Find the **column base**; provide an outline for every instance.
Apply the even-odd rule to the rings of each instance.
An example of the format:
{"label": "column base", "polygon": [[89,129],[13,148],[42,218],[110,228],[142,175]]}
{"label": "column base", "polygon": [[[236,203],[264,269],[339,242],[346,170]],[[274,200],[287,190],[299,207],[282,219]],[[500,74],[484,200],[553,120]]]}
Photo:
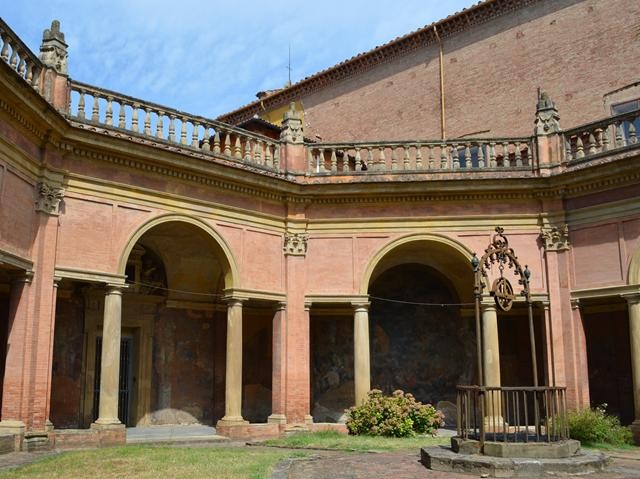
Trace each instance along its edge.
{"label": "column base", "polygon": [[91,423],[90,428],[93,429],[108,429],[125,428],[125,426],[120,422],[118,418],[99,418],[93,423]]}
{"label": "column base", "polygon": [[45,430],[46,432],[50,432],[54,430],[54,426],[52,422],[48,419],[45,422]]}
{"label": "column base", "polygon": [[313,417],[311,415],[307,414],[306,414],[304,418],[304,422],[306,425],[310,425],[314,423]]}
{"label": "column base", "polygon": [[286,424],[287,420],[285,415],[283,414],[273,414],[268,417],[267,422],[267,423],[272,424]]}
{"label": "column base", "polygon": [[636,419],[630,426],[630,427],[635,445],[640,445],[640,419]]}
{"label": "column base", "polygon": [[493,432],[500,433],[506,429],[508,432],[509,425],[502,416],[485,416],[484,421],[485,431],[493,433]]}
{"label": "column base", "polygon": [[113,422],[113,420],[101,420],[99,419],[90,425],[90,429],[96,432],[98,436],[98,444],[100,447],[126,444],[126,430],[125,425],[121,423],[116,418],[117,423]]}
{"label": "column base", "polygon": [[224,427],[243,426],[249,425],[249,421],[244,420],[241,416],[225,416],[216,423],[216,428],[220,427]]}
{"label": "column base", "polygon": [[24,422],[17,420],[2,420],[0,423],[0,434],[24,435],[26,428]]}

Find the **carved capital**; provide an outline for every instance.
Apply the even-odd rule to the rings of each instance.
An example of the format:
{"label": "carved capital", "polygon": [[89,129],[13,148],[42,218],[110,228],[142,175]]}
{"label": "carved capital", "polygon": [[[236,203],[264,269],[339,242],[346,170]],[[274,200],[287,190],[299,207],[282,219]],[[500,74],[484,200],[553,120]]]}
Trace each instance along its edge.
{"label": "carved capital", "polygon": [[284,243],[283,250],[285,255],[290,255],[305,256],[307,252],[307,248],[308,236],[306,233],[296,233],[286,232],[284,238]]}
{"label": "carved capital", "polygon": [[559,226],[550,226],[541,228],[540,237],[543,246],[546,251],[561,251],[570,249],[568,224],[564,224]]}
{"label": "carved capital", "polygon": [[40,181],[36,187],[36,211],[38,211],[53,215],[59,215],[59,205],[64,195],[64,189],[58,184],[47,181]]}
{"label": "carved capital", "polygon": [[549,97],[547,93],[543,91],[539,91],[536,111],[535,126],[535,135],[546,135],[560,132],[560,117],[553,101]]}
{"label": "carved capital", "polygon": [[47,66],[54,69],[59,74],[64,75],[68,75],[68,56],[67,49],[68,45],[65,43],[64,34],[60,30],[60,23],[57,19],[52,22],[51,28],[44,31],[42,43],[40,49],[40,60]]}
{"label": "carved capital", "polygon": [[294,102],[290,102],[290,109],[284,114],[284,118],[282,124],[283,128],[280,135],[280,140],[286,143],[295,144],[303,144],[303,129],[301,116],[296,110]]}

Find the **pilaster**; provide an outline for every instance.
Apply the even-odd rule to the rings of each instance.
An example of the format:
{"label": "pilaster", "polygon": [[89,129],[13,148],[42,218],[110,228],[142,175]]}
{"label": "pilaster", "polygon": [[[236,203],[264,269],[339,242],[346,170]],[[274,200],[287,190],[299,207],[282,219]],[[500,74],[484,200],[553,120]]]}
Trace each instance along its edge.
{"label": "pilaster", "polygon": [[638,293],[624,296],[628,304],[629,326],[631,361],[634,410],[634,420],[631,426],[635,444],[640,444],[640,291]]}
{"label": "pilaster", "polygon": [[287,321],[286,314],[286,302],[280,302],[277,306],[273,320],[273,338],[272,361],[272,413],[268,418],[268,423],[282,424],[286,424],[286,376],[286,339],[287,335],[286,330]]}
{"label": "pilaster", "polygon": [[355,405],[358,406],[365,402],[367,398],[367,394],[371,388],[369,329],[369,302],[352,303],[354,310],[354,372],[355,394]]}

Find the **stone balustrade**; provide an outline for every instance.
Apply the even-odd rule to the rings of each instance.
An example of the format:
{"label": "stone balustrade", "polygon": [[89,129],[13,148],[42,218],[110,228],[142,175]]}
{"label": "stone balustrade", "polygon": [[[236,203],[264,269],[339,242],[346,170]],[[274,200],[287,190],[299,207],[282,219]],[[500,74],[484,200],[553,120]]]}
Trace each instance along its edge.
{"label": "stone balustrade", "polygon": [[106,128],[126,131],[154,141],[166,142],[179,147],[196,149],[202,152],[263,169],[281,171],[280,160],[280,145],[279,141],[213,120],[189,114],[170,108],[78,82],[70,82],[71,93],[68,114],[72,120],[102,126]]}
{"label": "stone balustrade", "polygon": [[562,132],[563,136],[566,161],[580,160],[591,156],[616,150],[635,145],[640,145],[637,135],[640,124],[640,110],[635,110],[630,112],[614,116]]}
{"label": "stone balustrade", "polygon": [[37,90],[39,90],[40,77],[43,69],[43,64],[38,58],[20,39],[2,19],[0,19],[0,37],[2,44],[0,51],[0,58],[14,70],[30,85]]}
{"label": "stone balustrade", "polygon": [[419,171],[424,170],[433,171],[531,169],[533,162],[532,138],[509,138],[469,139],[449,140],[444,142],[431,140],[421,141],[371,142],[323,144],[313,144],[307,146],[309,172],[313,174],[365,172]]}

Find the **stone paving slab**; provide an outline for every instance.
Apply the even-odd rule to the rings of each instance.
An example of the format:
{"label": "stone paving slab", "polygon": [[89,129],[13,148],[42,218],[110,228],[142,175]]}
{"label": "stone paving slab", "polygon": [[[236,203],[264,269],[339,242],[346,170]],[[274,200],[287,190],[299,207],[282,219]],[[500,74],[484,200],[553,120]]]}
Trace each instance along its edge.
{"label": "stone paving slab", "polygon": [[230,440],[226,437],[217,435],[214,427],[202,425],[165,425],[161,426],[151,426],[126,428],[126,444],[153,443],[203,442],[225,442]]}

